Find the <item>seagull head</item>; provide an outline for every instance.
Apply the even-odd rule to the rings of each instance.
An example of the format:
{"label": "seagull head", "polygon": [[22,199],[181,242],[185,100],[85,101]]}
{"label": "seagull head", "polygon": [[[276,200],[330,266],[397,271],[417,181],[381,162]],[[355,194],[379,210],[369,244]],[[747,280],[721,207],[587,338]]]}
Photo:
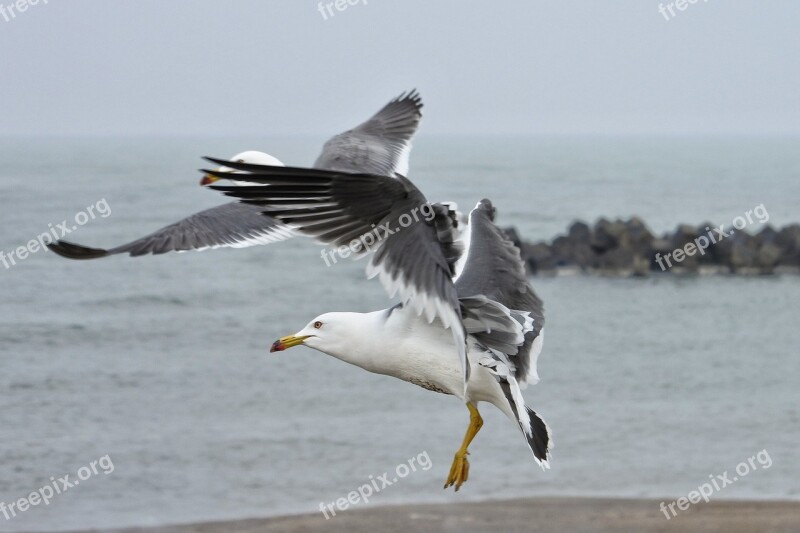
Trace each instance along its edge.
{"label": "seagull head", "polygon": [[345,353],[354,346],[354,338],[363,326],[358,317],[363,315],[356,313],[333,312],[320,315],[307,324],[304,328],[295,334],[283,337],[273,343],[270,352],[282,351],[301,344],[334,356]]}
{"label": "seagull head", "polygon": [[[280,160],[266,153],[258,151],[245,151],[230,158],[231,161],[253,164],[275,166],[285,166]],[[219,180],[220,178],[207,174],[203,176],[200,182],[201,185],[209,185]],[[219,172],[227,172],[233,174],[240,174],[241,172],[222,165],[216,170]],[[250,183],[241,181],[231,180],[237,185],[253,185]]]}

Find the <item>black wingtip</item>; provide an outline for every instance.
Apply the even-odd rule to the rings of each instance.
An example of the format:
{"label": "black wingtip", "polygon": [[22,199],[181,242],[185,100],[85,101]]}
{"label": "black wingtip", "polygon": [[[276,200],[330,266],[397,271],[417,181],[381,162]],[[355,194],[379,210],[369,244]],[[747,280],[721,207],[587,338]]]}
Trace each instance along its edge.
{"label": "black wingtip", "polygon": [[398,96],[393,99],[390,103],[396,103],[405,101],[409,101],[419,110],[421,110],[423,106],[422,98],[417,89],[414,88],[409,91],[404,91]]}
{"label": "black wingtip", "polygon": [[209,156],[203,156],[202,159],[221,166],[227,166],[227,165],[230,161],[225,160],[216,158]]}
{"label": "black wingtip", "polygon": [[[253,173],[264,172],[268,172],[272,169],[284,169],[288,167],[250,163],[239,161],[231,161],[208,156],[204,156],[203,159],[220,166],[237,171]],[[212,175],[216,175],[224,179],[240,179],[232,176],[230,170],[223,171],[217,170],[200,170]]]}
{"label": "black wingtip", "polygon": [[64,240],[46,244],[48,249],[65,258],[76,260],[84,260],[100,258],[110,255],[107,250],[87,247],[65,241]]}

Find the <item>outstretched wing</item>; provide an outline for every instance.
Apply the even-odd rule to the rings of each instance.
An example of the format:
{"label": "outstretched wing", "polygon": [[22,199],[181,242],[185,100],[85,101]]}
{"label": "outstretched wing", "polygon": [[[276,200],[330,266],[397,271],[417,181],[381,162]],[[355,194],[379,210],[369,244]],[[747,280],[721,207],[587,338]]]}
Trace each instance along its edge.
{"label": "outstretched wing", "polygon": [[247,186],[212,186],[228,195],[240,198],[246,203],[261,206],[265,214],[287,224],[295,230],[331,245],[348,247],[357,254],[374,252],[366,271],[369,277],[377,276],[391,296],[398,293],[403,301],[430,322],[438,318],[444,326],[452,330],[466,382],[469,375],[469,366],[466,356],[466,335],[461,319],[458,297],[452,278],[460,249],[454,238],[452,213],[442,204],[428,204],[422,193],[404,176],[392,177],[287,167],[272,167],[223,161],[207,158],[214,163],[228,165],[242,172],[236,178],[261,185]]}
{"label": "outstretched wing", "polygon": [[513,367],[515,379],[521,383],[538,381],[536,366],[537,359],[542,347],[544,320],[543,304],[528,282],[524,263],[521,258],[519,250],[494,223],[495,210],[490,201],[483,199],[470,214],[468,227],[469,235],[469,245],[463,270],[456,279],[455,284],[460,298],[482,295],[497,302],[514,311],[527,313],[533,322],[532,327],[525,327],[524,343],[519,347],[516,353],[505,353]]}
{"label": "outstretched wing", "polygon": [[393,176],[396,172],[405,176],[408,172],[408,164],[412,138],[417,131],[422,115],[421,110],[423,106],[421,98],[415,89],[399,96],[388,103],[370,119],[354,128],[331,138],[324,146],[321,154],[314,163],[315,168],[355,173],[364,173],[385,176]]}
{"label": "outstretched wing", "polygon": [[208,248],[227,247],[238,248],[274,242],[290,238],[293,234],[289,228],[275,220],[262,215],[259,208],[237,202],[231,202],[216,207],[201,211],[158,230],[144,237],[110,249],[90,248],[63,240],[48,244],[49,249],[64,257],[72,259],[92,259],[125,253],[135,256],[150,254],[161,254],[173,251],[204,250]]}
{"label": "outstretched wing", "polygon": [[[52,242],[48,247],[61,256],[72,259],[94,259],[128,252],[131,256],[222,247],[238,248],[270,243],[292,237],[293,232],[277,221],[261,214],[262,210],[236,201],[197,213],[137,240],[109,249],[93,248],[65,241]],[[417,129],[421,118],[422,101],[415,89],[392,100],[370,119],[353,129],[333,137],[325,144],[322,152],[315,163],[315,167],[332,170],[390,175],[397,171],[407,172],[410,141]],[[219,177],[230,178],[230,173]]]}

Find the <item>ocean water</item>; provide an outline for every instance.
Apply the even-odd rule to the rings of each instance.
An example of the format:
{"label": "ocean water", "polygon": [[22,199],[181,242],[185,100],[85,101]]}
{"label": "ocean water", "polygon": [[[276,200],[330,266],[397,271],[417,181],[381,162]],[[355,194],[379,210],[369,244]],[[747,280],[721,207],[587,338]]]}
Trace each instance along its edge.
{"label": "ocean water", "polygon": [[[424,453],[432,463],[374,494],[367,505],[511,498],[532,495],[588,495],[678,498],[765,449],[769,459],[713,497],[800,499],[800,403],[797,313],[800,308],[800,277],[657,277],[636,280],[581,276],[537,278],[532,282],[546,304],[546,343],[538,366],[542,381],[524,391],[528,402],[551,425],[555,444],[551,471],[539,470],[517,429],[490,405],[481,408],[486,423],[471,447],[471,478],[458,494],[441,488],[468,421],[468,412],[457,400],[352,367],[304,347],[269,355],[269,345],[327,310],[376,310],[390,305],[377,282],[363,281],[363,261],[326,267],[315,244],[297,239],[269,247],[73,263],[41,250],[0,273],[0,502],[10,503],[51,482],[107,455],[113,466],[7,521],[0,513],[0,531],[51,530],[174,523],[312,512]],[[763,203],[774,225],[800,221],[800,145],[799,139],[695,138],[422,138],[412,154],[412,177],[432,200],[454,199],[466,210],[482,197],[493,199],[503,225],[514,225],[529,240],[550,239],[575,219],[639,215],[658,233],[683,222],[723,224]],[[0,146],[0,249],[6,253],[103,199],[111,210],[71,232],[69,239],[102,247],[128,241],[196,210],[223,202],[215,193],[197,187],[199,155],[229,156],[244,149],[262,149],[296,166],[312,162],[323,139],[273,138],[257,139],[4,139]]]}

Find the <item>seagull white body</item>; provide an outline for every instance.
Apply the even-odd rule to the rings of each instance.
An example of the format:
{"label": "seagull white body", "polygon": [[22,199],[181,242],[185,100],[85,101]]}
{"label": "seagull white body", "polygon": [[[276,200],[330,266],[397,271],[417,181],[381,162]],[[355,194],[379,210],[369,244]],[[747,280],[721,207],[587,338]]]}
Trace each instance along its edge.
{"label": "seagull white body", "polygon": [[[305,345],[371,372],[394,377],[432,391],[453,395],[465,402],[489,402],[496,406],[516,423],[516,419],[496,379],[479,361],[486,354],[481,350],[476,350],[473,342],[468,352],[472,372],[465,391],[462,370],[458,360],[453,355],[453,337],[437,319],[430,324],[409,307],[401,307],[366,313],[333,312],[322,315],[294,336],[299,337],[309,336],[304,341]],[[317,323],[323,323],[319,329],[313,326]]]}

